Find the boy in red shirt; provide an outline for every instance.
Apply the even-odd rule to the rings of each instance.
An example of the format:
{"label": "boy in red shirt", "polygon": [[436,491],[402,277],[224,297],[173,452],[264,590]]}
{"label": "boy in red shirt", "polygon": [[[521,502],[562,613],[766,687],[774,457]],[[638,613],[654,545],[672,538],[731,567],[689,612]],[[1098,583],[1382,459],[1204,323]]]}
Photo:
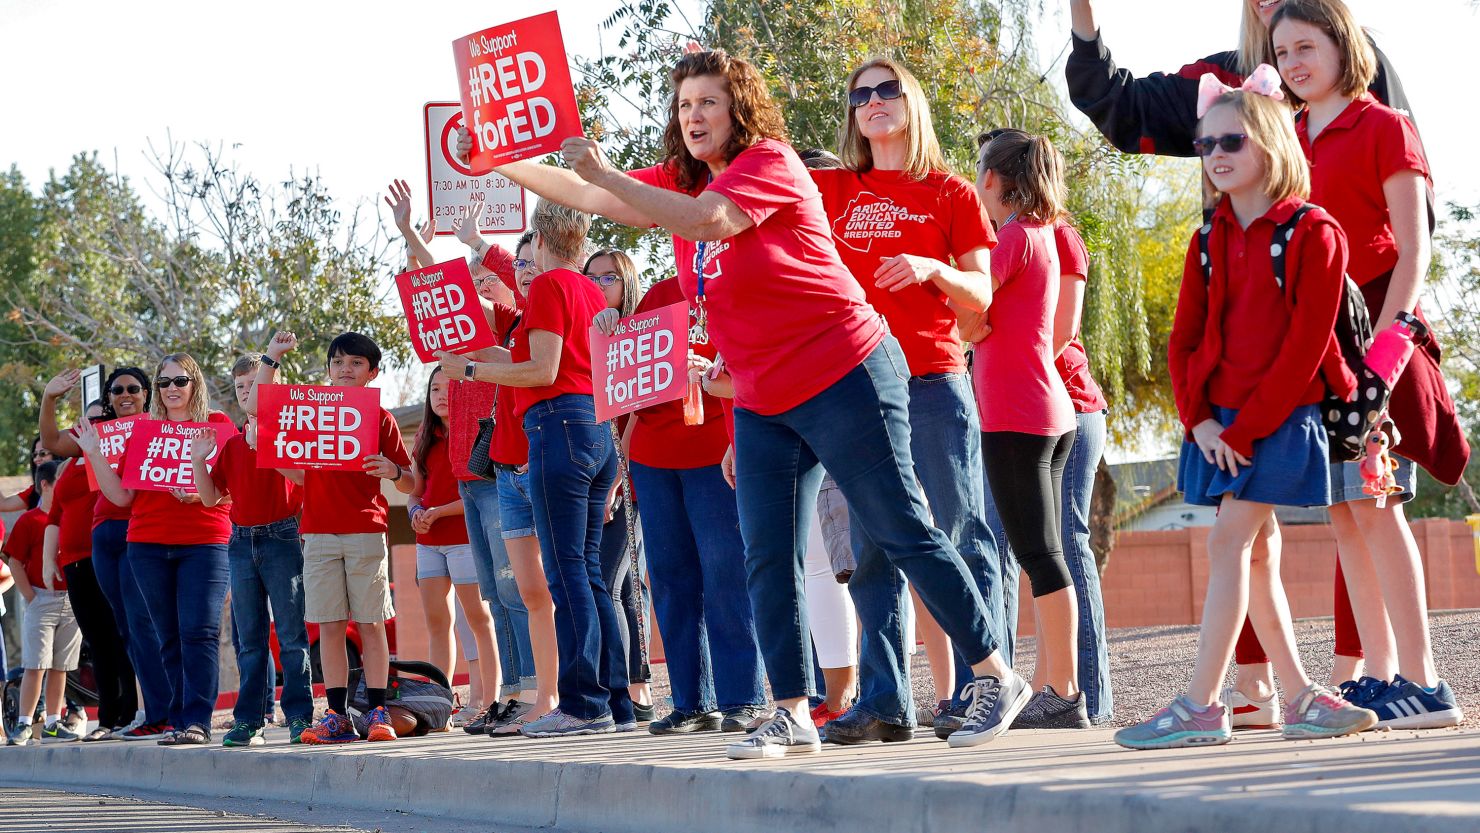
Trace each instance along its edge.
{"label": "boy in red shirt", "polygon": [[[397,739],[384,703],[389,672],[389,650],[384,624],[394,613],[389,584],[386,540],[388,504],[381,493],[380,479],[392,480],[398,490],[409,495],[415,482],[400,430],[393,416],[382,407],[379,411],[379,453],[364,457],[363,472],[282,470],[283,475],[303,486],[303,535],[305,619],[319,624],[321,658],[329,708],[319,723],[301,732],[301,742],[311,744],[349,743],[361,738],[347,714],[348,688],[347,624],[351,618],[358,624],[369,707],[366,717],[368,741],[385,741]],[[348,331],[336,337],[328,347],[326,368],[332,385],[365,387],[380,374],[381,351],[372,338]],[[282,357],[298,345],[295,334],[279,331],[263,355],[256,385],[273,384]]]}
{"label": "boy in red shirt", "polygon": [[276,626],[283,672],[282,704],[292,743],[298,743],[303,732],[312,726],[313,710],[307,635],[304,620],[303,557],[297,517],[302,507],[302,490],[277,470],[257,467],[255,444],[255,403],[252,396],[262,361],[257,353],[238,358],[231,371],[235,394],[248,419],[243,431],[227,440],[212,470],[204,465],[215,445],[213,436],[192,444],[192,465],[201,500],[212,507],[229,498],[233,532],[228,548],[232,613],[237,635],[237,664],[242,676],[232,729],[222,738],[225,747],[248,747],[264,744],[262,714],[271,712],[272,692],[269,628]]}
{"label": "boy in red shirt", "polygon": [[59,721],[64,704],[67,672],[77,668],[81,643],[81,634],[71,608],[63,579],[57,574],[49,586],[43,574],[43,543],[54,487],[61,463],[49,461],[36,468],[36,483],[41,496],[38,506],[21,515],[0,551],[8,561],[26,604],[22,631],[24,671],[16,725],[9,734],[8,745],[26,746],[37,736],[31,722],[45,680],[46,696],[46,723],[40,734],[42,742],[78,741],[80,737]]}

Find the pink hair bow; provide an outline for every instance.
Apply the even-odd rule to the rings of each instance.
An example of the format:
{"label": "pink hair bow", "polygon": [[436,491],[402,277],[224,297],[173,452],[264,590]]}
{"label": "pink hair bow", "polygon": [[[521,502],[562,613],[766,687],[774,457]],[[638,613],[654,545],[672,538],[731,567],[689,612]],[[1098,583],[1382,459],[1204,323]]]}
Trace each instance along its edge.
{"label": "pink hair bow", "polygon": [[[1281,89],[1281,79],[1276,69],[1267,64],[1261,64],[1245,80],[1238,90],[1262,95],[1281,102],[1285,97]],[[1202,118],[1220,96],[1236,90],[1222,83],[1211,73],[1205,73],[1200,77],[1197,106],[1197,117]]]}

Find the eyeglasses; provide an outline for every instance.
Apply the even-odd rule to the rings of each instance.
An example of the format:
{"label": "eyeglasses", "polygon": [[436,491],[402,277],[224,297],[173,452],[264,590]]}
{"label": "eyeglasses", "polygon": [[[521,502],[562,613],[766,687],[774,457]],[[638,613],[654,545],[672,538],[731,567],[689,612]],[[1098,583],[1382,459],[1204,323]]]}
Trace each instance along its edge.
{"label": "eyeglasses", "polygon": [[114,396],[120,396],[126,393],[136,395],[143,391],[142,386],[135,384],[131,384],[126,386],[122,385],[116,385],[109,388],[109,393]]}
{"label": "eyeglasses", "polygon": [[156,387],[161,390],[167,389],[172,385],[183,389],[192,383],[191,377],[184,375],[171,378],[166,378],[162,377],[155,380]]}
{"label": "eyeglasses", "polygon": [[886,101],[898,99],[902,94],[901,83],[898,79],[884,82],[872,87],[856,87],[848,93],[848,103],[855,108],[863,106],[869,103],[873,94],[877,93],[880,99]]}
{"label": "eyeglasses", "polygon": [[481,287],[486,284],[498,280],[498,275],[494,274],[478,276],[472,279],[475,287]]}
{"label": "eyeglasses", "polygon": [[514,262],[514,267],[516,271],[519,271],[527,269],[534,268],[535,264],[533,260],[515,259]]}
{"label": "eyeglasses", "polygon": [[1208,136],[1197,138],[1192,142],[1193,148],[1197,155],[1201,157],[1211,156],[1216,146],[1228,153],[1236,153],[1242,150],[1248,136],[1242,133],[1219,136]]}
{"label": "eyeglasses", "polygon": [[34,450],[31,456],[32,460],[42,459],[47,460],[53,459],[53,454],[48,450],[43,448],[39,448]]}
{"label": "eyeglasses", "polygon": [[599,275],[587,275],[592,281],[603,287],[609,287],[618,282],[623,280],[622,276],[612,273]]}

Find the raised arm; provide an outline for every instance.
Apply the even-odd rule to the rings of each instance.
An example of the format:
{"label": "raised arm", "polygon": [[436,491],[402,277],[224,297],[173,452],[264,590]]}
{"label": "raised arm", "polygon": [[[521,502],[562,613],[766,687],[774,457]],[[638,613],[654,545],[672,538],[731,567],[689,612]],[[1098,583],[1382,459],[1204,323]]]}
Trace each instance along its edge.
{"label": "raised arm", "polygon": [[[655,222],[616,195],[584,180],[572,171],[527,160],[523,160],[496,167],[494,171],[542,197],[587,213],[600,215],[625,225],[643,228],[654,226]],[[471,145],[471,137],[466,128],[458,128],[457,155],[466,165]]]}
{"label": "raised arm", "polygon": [[387,205],[391,208],[393,220],[405,241],[411,260],[422,268],[433,265],[435,262],[425,244],[412,225],[410,191],[408,184],[403,180],[395,180],[388,187],[389,194],[384,199]]}
{"label": "raised arm", "polygon": [[252,389],[249,393],[244,408],[247,413],[254,415],[258,413],[258,393],[262,386],[276,384],[281,358],[297,346],[296,334],[290,331],[277,331],[263,354],[265,360],[259,366]]}
{"label": "raised arm", "polygon": [[40,410],[38,427],[42,445],[58,457],[78,457],[83,453],[69,433],[59,430],[57,422],[57,410],[61,399],[77,385],[81,377],[80,370],[69,369],[51,379],[44,389]]}
{"label": "raised arm", "polygon": [[727,197],[710,191],[701,192],[697,197],[648,185],[611,166],[596,143],[583,137],[572,137],[564,141],[561,152],[564,159],[579,178],[615,195],[625,204],[651,219],[651,224],[659,226],[682,238],[695,242],[723,240],[752,227],[754,222]]}

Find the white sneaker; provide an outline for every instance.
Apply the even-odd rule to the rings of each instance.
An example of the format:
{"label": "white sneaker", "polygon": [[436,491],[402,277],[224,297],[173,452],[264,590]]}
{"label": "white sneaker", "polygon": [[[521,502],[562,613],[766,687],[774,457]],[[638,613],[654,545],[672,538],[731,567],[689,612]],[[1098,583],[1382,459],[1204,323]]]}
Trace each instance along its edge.
{"label": "white sneaker", "polygon": [[1268,698],[1260,700],[1249,697],[1230,687],[1222,689],[1219,700],[1229,708],[1232,729],[1270,729],[1279,727],[1280,704],[1277,694],[1272,692]]}
{"label": "white sneaker", "polygon": [[761,759],[780,758],[792,754],[821,752],[820,737],[810,718],[802,724],[795,720],[786,708],[777,708],[775,715],[741,741],[731,744],[727,748],[727,757],[734,759]]}

